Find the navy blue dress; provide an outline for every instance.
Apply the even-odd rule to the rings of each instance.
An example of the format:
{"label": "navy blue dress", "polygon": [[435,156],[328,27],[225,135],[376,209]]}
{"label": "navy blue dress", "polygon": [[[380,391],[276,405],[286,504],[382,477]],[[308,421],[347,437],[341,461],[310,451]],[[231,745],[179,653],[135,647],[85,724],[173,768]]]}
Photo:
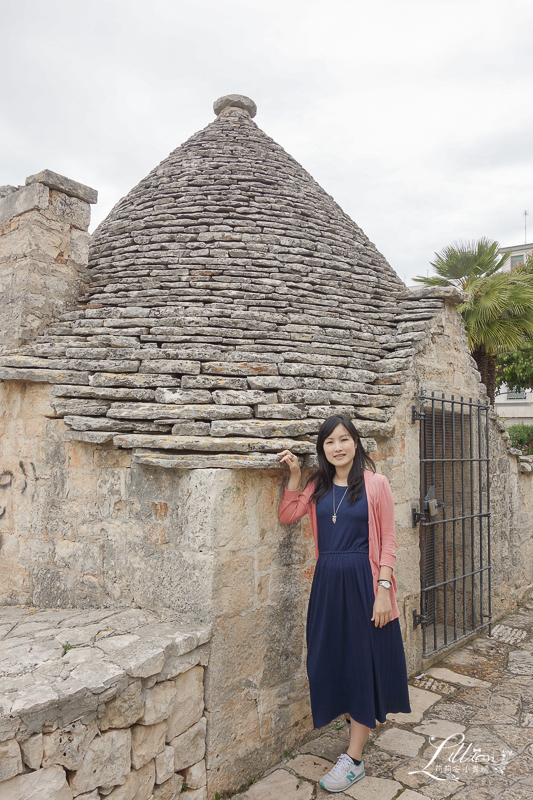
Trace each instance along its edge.
{"label": "navy blue dress", "polygon": [[328,494],[319,500],[316,505],[319,553],[310,594],[307,617],[307,668],[314,728],[322,727],[344,713],[349,713],[352,719],[371,728],[376,728],[376,720],[384,722],[388,713],[410,712],[405,655],[398,618],[379,628],[371,620],[375,598],[369,552],[368,503],[365,489],[361,498],[350,507],[347,494],[338,510],[336,523],[332,523],[333,505],[332,491],[335,491],[335,509],[347,488],[333,484]]}

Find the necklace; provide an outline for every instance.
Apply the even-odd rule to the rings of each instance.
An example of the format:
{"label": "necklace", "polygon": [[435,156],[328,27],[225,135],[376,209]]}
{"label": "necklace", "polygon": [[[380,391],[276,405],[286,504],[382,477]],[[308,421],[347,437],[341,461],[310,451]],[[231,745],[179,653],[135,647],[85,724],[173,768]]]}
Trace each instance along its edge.
{"label": "necklace", "polygon": [[338,510],[347,492],[349,487],[347,486],[342,498],[341,499],[337,507],[337,509],[335,509],[335,487],[337,485],[332,482],[333,483],[333,490],[332,494],[333,500],[333,512],[332,519],[333,523],[336,523],[337,515]]}

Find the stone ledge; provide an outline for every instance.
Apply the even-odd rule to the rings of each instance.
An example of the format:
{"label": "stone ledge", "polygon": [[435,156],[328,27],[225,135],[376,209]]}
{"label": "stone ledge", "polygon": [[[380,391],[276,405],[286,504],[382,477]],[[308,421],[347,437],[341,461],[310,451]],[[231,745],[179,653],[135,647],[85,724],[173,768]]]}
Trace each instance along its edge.
{"label": "stone ledge", "polygon": [[91,204],[97,203],[98,193],[95,189],[70,179],[47,169],[38,173],[27,177],[25,182],[27,186],[35,184],[43,184],[50,188],[79,199]]}
{"label": "stone ledge", "polygon": [[146,800],[150,797],[167,800],[178,796],[185,781],[189,787],[191,800],[207,800],[205,759],[207,718],[204,713],[204,668],[208,660],[209,627],[183,625],[172,612],[143,611],[135,608],[75,610],[12,607],[0,610],[0,646],[4,676],[0,678],[0,798],[4,800],[97,800],[102,796],[118,800]]}
{"label": "stone ledge", "polygon": [[40,731],[45,724],[65,726],[89,713],[94,713],[101,703],[109,702],[134,679],[151,679],[158,682],[176,677],[196,664],[207,663],[206,645],[212,635],[209,626],[183,624],[172,611],[149,611],[132,608],[104,609],[99,610],[57,609],[44,610],[24,607],[4,607],[0,612],[0,741],[6,741],[20,734],[27,736]]}
{"label": "stone ledge", "polygon": [[113,440],[113,438],[116,434],[116,432],[74,431],[70,430],[64,433],[64,439],[68,441],[78,441],[96,444],[103,444]]}
{"label": "stone ledge", "polygon": [[116,434],[113,439],[115,446],[125,448],[142,448],[183,451],[195,451],[212,454],[219,452],[239,454],[270,451],[276,453],[289,448],[296,454],[313,453],[317,450],[313,442],[288,438],[274,438],[268,439],[239,436],[222,438],[207,436],[164,436],[133,434]]}
{"label": "stone ledge", "polygon": [[30,187],[24,187],[0,199],[0,222],[14,218],[28,211],[37,209],[42,210],[47,210],[49,203],[49,191],[47,187],[40,185],[35,185]]}
{"label": "stone ledge", "polygon": [[84,371],[79,371],[39,369],[28,368],[6,367],[0,366],[0,379],[5,380],[13,380],[34,382],[41,383],[56,383],[83,384],[85,385],[89,383],[89,373]]}
{"label": "stone ledge", "polygon": [[[198,453],[180,455],[163,453],[140,451],[142,452],[134,452],[131,462],[147,466],[161,467],[179,469],[210,469],[214,468],[235,469],[286,469],[285,464],[281,464],[279,458],[274,454],[250,452],[244,455],[227,453],[208,454]],[[300,467],[304,462],[299,458]]]}
{"label": "stone ledge", "polygon": [[520,472],[525,473],[533,473],[533,456],[529,456],[519,455],[519,468]]}
{"label": "stone ledge", "polygon": [[431,299],[449,300],[458,304],[466,302],[468,298],[468,293],[461,291],[455,287],[445,286],[430,286],[422,285],[419,287],[412,287],[396,296],[399,300],[406,300],[410,299],[414,300]]}

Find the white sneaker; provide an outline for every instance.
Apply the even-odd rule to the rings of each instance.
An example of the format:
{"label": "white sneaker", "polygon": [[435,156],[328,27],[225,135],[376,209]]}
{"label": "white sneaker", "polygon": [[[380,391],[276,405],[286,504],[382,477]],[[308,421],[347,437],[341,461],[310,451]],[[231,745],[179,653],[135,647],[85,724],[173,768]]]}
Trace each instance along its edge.
{"label": "white sneaker", "polygon": [[357,766],[348,754],[344,753],[337,757],[337,762],[333,767],[320,781],[321,787],[331,792],[339,792],[344,791],[365,775],[363,761],[361,758],[361,763]]}

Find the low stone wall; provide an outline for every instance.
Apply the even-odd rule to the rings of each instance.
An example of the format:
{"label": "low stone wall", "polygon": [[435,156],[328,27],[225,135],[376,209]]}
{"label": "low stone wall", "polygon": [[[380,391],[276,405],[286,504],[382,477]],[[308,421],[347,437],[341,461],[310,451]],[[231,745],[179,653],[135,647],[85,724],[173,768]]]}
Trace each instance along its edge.
{"label": "low stone wall", "polygon": [[118,800],[174,800],[186,787],[189,800],[207,800],[205,756],[206,720],[204,713],[204,668],[208,660],[209,627],[182,626],[171,612],[152,612],[136,609],[85,611],[12,607],[0,609],[0,797],[4,800],[98,800],[102,797]]}

